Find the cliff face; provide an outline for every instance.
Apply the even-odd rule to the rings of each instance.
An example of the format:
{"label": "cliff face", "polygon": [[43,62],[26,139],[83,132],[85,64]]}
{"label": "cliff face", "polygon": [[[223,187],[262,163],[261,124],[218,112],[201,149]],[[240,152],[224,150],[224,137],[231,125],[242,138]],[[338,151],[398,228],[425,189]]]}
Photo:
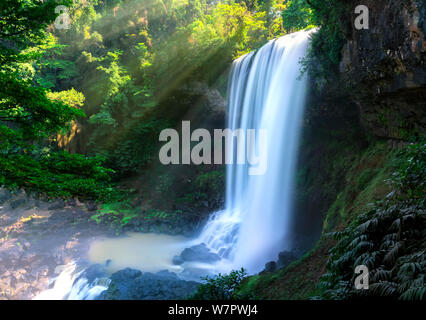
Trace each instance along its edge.
{"label": "cliff face", "polygon": [[[426,71],[425,67],[426,47],[426,6],[423,1],[409,0],[377,1],[368,0],[363,3],[369,8],[369,30],[357,30],[354,25],[356,15],[353,10],[360,3],[354,0],[347,4],[347,10],[352,16],[341,23],[340,27],[345,36],[346,42],[343,48],[338,77],[334,83],[330,83],[319,95],[314,93],[310,95],[305,115],[296,179],[294,232],[303,243],[303,249],[311,248],[320,237],[322,232],[344,227],[347,219],[356,216],[368,199],[380,200],[388,190],[383,187],[383,181],[389,173],[384,161],[390,157],[395,147],[400,147],[408,141],[425,133],[426,121]],[[387,140],[386,144],[376,144],[375,140]],[[312,79],[314,85],[318,79]]]}
{"label": "cliff face", "polygon": [[[399,0],[385,1],[367,0],[362,3],[369,8],[369,30],[357,30],[352,22],[342,27],[347,41],[342,51],[342,59],[340,65],[341,80],[350,88],[352,98],[359,107],[361,124],[374,135],[379,137],[406,140],[413,136],[424,134],[426,125],[426,70],[425,66],[426,54],[426,3],[421,0]],[[355,8],[359,3],[351,0],[350,8]],[[352,13],[351,21],[355,20],[356,14]]]}
{"label": "cliff face", "polygon": [[[335,83],[331,83],[318,95],[313,92],[309,98],[303,131],[299,161],[296,207],[299,214],[295,226],[301,228],[299,232],[318,235],[323,227],[322,223],[330,206],[347,184],[345,177],[350,169],[367,148],[371,138],[387,140],[389,147],[400,147],[409,141],[425,134],[426,120],[426,2],[419,0],[367,0],[362,3],[369,8],[369,30],[356,30],[354,22],[357,15],[353,12],[359,1],[347,2],[346,12],[350,13],[339,26],[345,37],[346,41],[343,47],[339,73]],[[375,161],[374,168],[379,169],[381,161]],[[312,78],[313,84],[318,80]]]}

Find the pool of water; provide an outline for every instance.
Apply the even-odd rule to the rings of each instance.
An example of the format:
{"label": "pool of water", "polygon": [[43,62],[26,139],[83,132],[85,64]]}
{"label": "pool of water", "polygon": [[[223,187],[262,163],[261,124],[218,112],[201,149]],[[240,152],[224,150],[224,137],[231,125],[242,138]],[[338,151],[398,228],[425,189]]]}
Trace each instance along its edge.
{"label": "pool of water", "polygon": [[98,263],[106,266],[106,271],[112,273],[128,267],[146,272],[157,272],[166,269],[170,271],[179,273],[183,267],[172,264],[172,260],[175,255],[179,255],[185,248],[193,245],[193,240],[180,236],[174,236],[159,234],[127,233],[125,236],[117,238],[107,238],[95,240],[91,245],[88,254],[89,261],[93,263]]}

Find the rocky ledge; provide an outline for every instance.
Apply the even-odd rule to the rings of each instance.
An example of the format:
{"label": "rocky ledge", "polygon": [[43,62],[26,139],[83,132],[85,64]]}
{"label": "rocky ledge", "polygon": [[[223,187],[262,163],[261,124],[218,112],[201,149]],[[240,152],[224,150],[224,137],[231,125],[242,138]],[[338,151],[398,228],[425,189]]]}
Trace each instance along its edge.
{"label": "rocky ledge", "polygon": [[50,280],[59,274],[61,267],[86,255],[91,240],[99,236],[111,235],[110,230],[103,226],[97,224],[90,219],[96,209],[94,203],[83,203],[77,200],[66,201],[60,200],[50,201],[22,191],[12,193],[0,187],[0,299],[30,299],[42,291],[48,288]]}
{"label": "rocky ledge", "polygon": [[114,273],[110,278],[111,281],[107,290],[103,292],[97,299],[104,300],[173,300],[184,299],[194,293],[200,283],[193,281],[188,281],[180,279],[176,274],[166,270],[155,273],[143,272],[133,269],[127,268]]}

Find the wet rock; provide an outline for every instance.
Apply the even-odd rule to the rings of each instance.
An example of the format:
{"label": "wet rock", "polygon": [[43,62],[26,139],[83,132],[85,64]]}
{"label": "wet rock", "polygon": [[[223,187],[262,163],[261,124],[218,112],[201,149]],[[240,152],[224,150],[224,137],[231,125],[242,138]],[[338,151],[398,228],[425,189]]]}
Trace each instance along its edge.
{"label": "wet rock", "polygon": [[76,200],[74,199],[70,199],[67,201],[67,205],[71,207],[75,207],[77,204]]}
{"label": "wet rock", "polygon": [[88,203],[87,202],[86,207],[89,212],[92,211],[96,211],[98,208],[97,204],[95,203]]}
{"label": "wet rock", "polygon": [[168,271],[161,271],[155,274],[151,273],[143,273],[140,271],[127,268],[114,273],[111,277],[111,282],[107,290],[100,295],[99,299],[110,300],[160,300],[183,299],[192,294],[197,288],[200,283],[193,281],[187,281],[179,279],[176,275]]}
{"label": "wet rock", "polygon": [[65,206],[65,202],[63,201],[65,200],[59,199],[57,200],[51,204],[48,208],[48,210],[56,210],[63,209]]}
{"label": "wet rock", "polygon": [[9,205],[12,210],[14,210],[22,207],[25,206],[26,202],[27,202],[26,199],[22,198],[21,198],[14,200],[10,201]]}
{"label": "wet rock", "polygon": [[279,258],[277,263],[277,267],[278,269],[283,268],[287,266],[294,261],[296,261],[298,258],[293,252],[289,251],[284,251],[279,253]]}
{"label": "wet rock", "polygon": [[277,270],[277,263],[275,261],[271,261],[267,263],[266,262],[264,272],[273,272]]}
{"label": "wet rock", "polygon": [[4,188],[0,188],[0,204],[2,204],[6,202],[7,201],[12,198],[12,195],[9,190],[8,190]]}
{"label": "wet rock", "polygon": [[220,256],[215,253],[211,252],[204,243],[202,243],[183,250],[180,256],[184,261],[196,261],[210,263],[216,262],[220,260]]}
{"label": "wet rock", "polygon": [[189,265],[191,266],[189,266],[184,268],[184,269],[180,274],[179,272],[179,277],[186,280],[195,281],[199,281],[206,276],[213,277],[217,275],[211,271],[205,268],[198,267]]}
{"label": "wet rock", "polygon": [[84,271],[80,276],[79,278],[86,278],[89,283],[95,282],[94,281],[98,278],[103,278],[107,276],[102,265],[98,264],[95,264],[90,266],[86,269]]}
{"label": "wet rock", "polygon": [[162,270],[158,272],[157,271],[156,275],[171,279],[179,279],[177,275],[175,274],[177,273],[171,272],[168,270]]}
{"label": "wet rock", "polygon": [[182,257],[178,256],[174,256],[172,260],[172,263],[175,265],[180,265],[184,263],[184,259],[183,261]]}

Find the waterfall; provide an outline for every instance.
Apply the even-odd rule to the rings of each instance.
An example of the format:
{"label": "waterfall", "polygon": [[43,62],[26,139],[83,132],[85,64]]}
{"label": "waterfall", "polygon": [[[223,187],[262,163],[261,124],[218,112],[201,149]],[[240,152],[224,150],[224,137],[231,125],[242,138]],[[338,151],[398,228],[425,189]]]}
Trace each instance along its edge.
{"label": "waterfall", "polygon": [[306,76],[301,76],[299,60],[305,55],[312,31],[302,31],[270,41],[257,51],[243,56],[234,61],[229,79],[228,96],[228,129],[264,129],[267,133],[267,170],[263,176],[248,175],[248,165],[232,164],[227,165],[226,199],[225,210],[215,213],[209,220],[201,234],[199,240],[228,260],[233,268],[245,267],[250,273],[259,272],[267,261],[276,260],[280,251],[291,249],[289,225],[291,221],[293,184],[299,137],[306,95]]}
{"label": "waterfall", "polygon": [[[212,215],[198,239],[190,240],[193,244],[203,242],[211,249],[223,258],[217,265],[195,264],[195,270],[226,271],[243,267],[250,273],[261,271],[267,261],[276,260],[280,251],[293,249],[290,239],[291,233],[292,194],[296,159],[306,93],[306,77],[301,76],[299,60],[305,55],[310,35],[314,31],[302,31],[270,41],[256,52],[249,53],[234,61],[229,77],[228,100],[228,128],[234,131],[238,129],[261,129],[267,132],[267,171],[262,175],[248,175],[250,167],[246,164],[227,164],[226,199],[225,209]],[[39,294],[35,299],[96,299],[108,286],[110,280],[104,276],[88,277],[86,268],[78,271],[76,263],[70,263],[53,281],[53,287]],[[171,258],[175,254],[156,246],[155,251],[162,252]],[[138,248],[142,245],[138,239],[135,244]],[[141,247],[153,247],[151,243]],[[264,148],[260,148],[253,153],[258,153]]]}

